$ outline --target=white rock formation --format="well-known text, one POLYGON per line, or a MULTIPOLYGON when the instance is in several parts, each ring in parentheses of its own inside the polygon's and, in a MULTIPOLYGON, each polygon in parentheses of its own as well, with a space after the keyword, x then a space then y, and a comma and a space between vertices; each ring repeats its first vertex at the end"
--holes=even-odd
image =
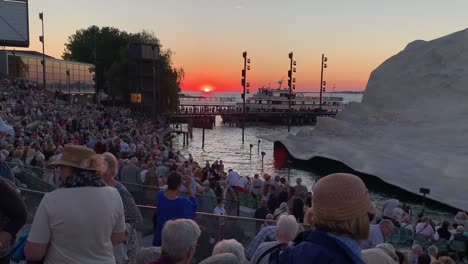
POLYGON ((282 143, 295 158, 305 160, 318 156, 340 161, 357 171, 377 176, 383 181, 419 195, 419 187, 431 188, 430 198, 460 209, 468 210, 468 29, 447 36, 430 41, 417 40, 411 43, 402 51, 387 60, 372 72, 361 103, 351 103, 335 118, 319 118, 315 130, 303 130, 295 135, 285 135, 276 139, 282 143))

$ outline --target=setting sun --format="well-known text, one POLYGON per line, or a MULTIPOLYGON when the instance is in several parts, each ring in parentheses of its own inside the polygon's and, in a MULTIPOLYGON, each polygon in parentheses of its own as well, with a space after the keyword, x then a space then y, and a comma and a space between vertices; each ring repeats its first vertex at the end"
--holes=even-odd
POLYGON ((214 91, 214 90, 213 86, 208 84, 205 84, 200 86, 200 90, 205 93, 209 93, 214 91))

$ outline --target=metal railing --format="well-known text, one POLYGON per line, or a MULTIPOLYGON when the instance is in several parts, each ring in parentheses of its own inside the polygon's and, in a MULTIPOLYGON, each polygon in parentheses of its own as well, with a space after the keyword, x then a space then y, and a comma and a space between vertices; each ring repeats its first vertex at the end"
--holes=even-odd
MULTIPOLYGON (((155 206, 157 201, 157 194, 165 189, 157 187, 126 182, 121 182, 127 189, 132 195, 136 203, 140 205, 149 206, 155 206)), ((195 195, 197 199, 198 206, 197 211, 207 213, 212 213, 217 204, 217 199, 223 199, 225 206, 226 211, 228 215, 239 215, 240 205, 239 199, 235 200, 226 199, 219 197, 215 197, 196 193, 195 195)), ((188 194, 183 192, 179 195, 182 197, 188 197, 188 194)))
MULTIPOLYGON (((54 190, 56 187, 46 182, 48 178, 53 176, 54 170, 27 165, 17 165, 16 163, 8 162, 3 162, 12 170, 16 167, 20 168, 18 173, 13 173, 17 183, 20 182, 19 187, 25 189, 34 191, 47 192, 54 190)), ((163 190, 162 188, 146 185, 138 184, 127 182, 121 182, 133 196, 136 203, 140 205, 155 206, 158 193, 163 190)), ((240 205, 239 196, 236 192, 236 199, 232 200, 200 194, 196 193, 199 211, 208 213, 212 213, 217 204, 217 199, 223 199, 225 204, 226 210, 229 215, 239 215, 240 205)), ((187 196, 186 192, 181 194, 182 197, 187 196)))
MULTIPOLYGON (((197 212, 194 220, 199 226, 202 232, 200 239, 199 237, 196 253, 194 259, 196 264, 211 255, 214 245, 218 242, 224 239, 235 239, 246 248, 265 224, 274 225, 275 222, 235 216, 223 216, 200 212, 197 212)), ((139 245, 142 247, 148 247, 152 245, 154 230, 153 221, 153 217, 156 207, 144 205, 137 205, 143 217, 143 221, 136 226, 139 234, 139 245)), ((22 195, 27 207, 29 216, 27 224, 32 223, 33 217, 45 192, 24 189, 20 189, 22 195)))

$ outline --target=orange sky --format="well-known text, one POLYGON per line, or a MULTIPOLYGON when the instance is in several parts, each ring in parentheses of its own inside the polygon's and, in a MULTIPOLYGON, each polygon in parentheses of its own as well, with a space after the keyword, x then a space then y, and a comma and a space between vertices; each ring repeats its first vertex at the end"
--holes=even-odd
POLYGON ((337 90, 363 90, 371 71, 386 59, 404 48, 408 42, 418 39, 429 40, 464 28, 467 24, 468 0, 438 1, 434 0, 356 1, 333 0, 322 2, 299 0, 284 1, 278 0, 167 0, 158 1, 144 0, 136 1, 84 0, 76 1, 42 0, 30 2, 30 29, 31 49, 42 50, 38 39, 41 27, 37 14, 41 11, 45 12, 46 30, 46 53, 60 58, 66 38, 77 30, 94 24, 100 26, 112 26, 132 32, 144 29, 154 32, 165 47, 174 51, 174 66, 185 68, 186 76, 181 88, 188 90, 202 90, 205 85, 210 85, 215 91, 241 91, 241 70, 243 66, 242 51, 248 51, 252 70, 247 74, 252 90, 270 83, 273 88, 287 73, 289 66, 288 52, 293 51, 297 62, 296 86, 298 91, 319 91, 321 54, 325 53, 329 60, 324 76, 330 90, 335 83, 337 90))

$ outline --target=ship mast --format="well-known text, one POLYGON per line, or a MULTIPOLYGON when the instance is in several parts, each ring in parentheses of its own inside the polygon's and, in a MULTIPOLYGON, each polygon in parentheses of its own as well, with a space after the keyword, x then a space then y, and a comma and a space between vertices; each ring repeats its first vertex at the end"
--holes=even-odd
POLYGON ((278 82, 279 85, 278 90, 282 90, 281 89, 284 79, 285 76, 283 76, 283 78, 279 81, 278 82))

